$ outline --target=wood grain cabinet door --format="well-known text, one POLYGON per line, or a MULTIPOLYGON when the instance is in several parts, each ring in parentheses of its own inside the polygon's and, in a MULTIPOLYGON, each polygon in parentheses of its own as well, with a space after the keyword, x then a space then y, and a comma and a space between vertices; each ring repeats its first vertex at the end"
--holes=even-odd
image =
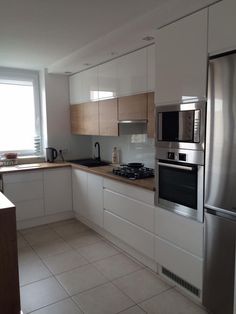
POLYGON ((149 94, 148 92, 148 118, 147 129, 147 133, 148 137, 153 138, 155 137, 155 109, 154 96, 154 92, 150 92, 149 94))
POLYGON ((98 110, 98 102, 96 101, 94 102, 89 102, 71 106, 71 131, 73 134, 88 135, 99 135, 99 131, 98 110))
POLYGON ((143 94, 139 94, 130 96, 126 96, 118 98, 118 120, 122 121, 127 120, 143 120, 147 119, 147 93, 141 93, 143 94))
POLYGON ((99 117, 100 135, 105 136, 118 136, 118 131, 117 110, 117 98, 113 98, 115 99, 109 99, 101 101, 99 101, 99 117))

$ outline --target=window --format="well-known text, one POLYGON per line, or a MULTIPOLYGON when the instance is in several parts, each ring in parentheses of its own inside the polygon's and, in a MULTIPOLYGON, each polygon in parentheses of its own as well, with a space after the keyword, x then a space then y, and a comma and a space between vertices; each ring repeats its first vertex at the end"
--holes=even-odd
POLYGON ((0 68, 0 153, 9 152, 17 152, 20 156, 33 155, 40 155, 41 151, 41 126, 39 92, 39 83, 38 72, 33 71, 19 70, 0 68))

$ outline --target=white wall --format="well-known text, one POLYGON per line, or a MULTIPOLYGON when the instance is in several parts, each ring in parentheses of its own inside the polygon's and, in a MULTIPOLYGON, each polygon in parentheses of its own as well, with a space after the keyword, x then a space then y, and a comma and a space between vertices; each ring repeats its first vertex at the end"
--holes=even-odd
POLYGON ((67 159, 83 158, 91 156, 91 151, 92 147, 91 142, 91 137, 87 136, 82 136, 72 135, 70 129, 69 90, 68 77, 64 75, 53 74, 49 74, 45 71, 41 80, 42 88, 42 103, 45 102, 44 107, 44 122, 44 135, 46 139, 44 145, 56 148, 58 150, 60 149, 67 150, 66 155, 64 152, 64 158, 67 159))

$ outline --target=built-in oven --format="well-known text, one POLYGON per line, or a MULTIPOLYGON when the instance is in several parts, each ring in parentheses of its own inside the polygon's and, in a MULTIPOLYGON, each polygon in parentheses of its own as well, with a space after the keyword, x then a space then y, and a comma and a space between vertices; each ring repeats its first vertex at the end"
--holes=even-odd
POLYGON ((196 220, 202 222, 203 220, 203 191, 204 169, 204 153, 200 151, 178 150, 172 149, 173 150, 159 149, 159 153, 157 154, 156 167, 156 183, 155 202, 156 206, 172 211, 176 213, 196 220))
POLYGON ((159 106, 156 109, 156 147, 187 149, 202 150, 204 149, 205 125, 205 120, 206 102, 202 102, 182 104, 159 106))

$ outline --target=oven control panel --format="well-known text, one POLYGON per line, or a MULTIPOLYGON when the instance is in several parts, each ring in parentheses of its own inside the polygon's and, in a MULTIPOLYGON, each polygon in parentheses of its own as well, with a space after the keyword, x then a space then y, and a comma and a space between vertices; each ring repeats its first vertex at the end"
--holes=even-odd
POLYGON ((167 159, 171 160, 184 161, 186 162, 187 160, 187 154, 183 153, 179 153, 169 152, 167 154, 167 159))

